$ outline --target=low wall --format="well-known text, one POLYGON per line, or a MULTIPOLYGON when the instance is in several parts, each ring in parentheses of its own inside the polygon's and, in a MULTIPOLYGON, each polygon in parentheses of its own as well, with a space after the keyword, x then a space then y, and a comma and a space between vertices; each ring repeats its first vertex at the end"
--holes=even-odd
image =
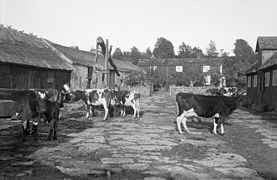
POLYGON ((214 88, 216 87, 211 86, 195 87, 181 86, 177 86, 171 85, 169 88, 170 97, 171 96, 177 96, 175 95, 179 92, 189 93, 196 94, 206 94, 206 91, 209 89, 214 88))
POLYGON ((149 85, 144 85, 146 86, 140 85, 142 86, 128 86, 128 90, 131 91, 135 91, 139 93, 140 93, 140 95, 144 97, 149 96, 151 96, 151 86, 149 85))

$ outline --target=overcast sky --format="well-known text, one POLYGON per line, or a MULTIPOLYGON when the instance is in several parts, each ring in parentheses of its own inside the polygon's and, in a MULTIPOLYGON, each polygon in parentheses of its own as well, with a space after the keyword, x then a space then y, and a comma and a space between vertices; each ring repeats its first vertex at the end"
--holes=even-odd
POLYGON ((166 0, 0 0, 0 24, 9 25, 16 29, 42 37, 59 44, 67 46, 79 46, 80 49, 89 50, 94 47, 98 36, 108 39, 113 48, 119 47, 124 51, 130 51, 131 47, 135 46, 141 51, 145 51, 148 46, 152 51, 158 37, 163 37, 172 42, 176 53, 179 46, 183 42, 191 46, 199 47, 205 52, 211 39, 214 41, 218 50, 223 49, 228 52, 232 52, 234 48, 234 43, 236 39, 245 39, 254 50, 257 36, 277 36, 277 25, 276 21, 277 13, 277 0, 166 0))

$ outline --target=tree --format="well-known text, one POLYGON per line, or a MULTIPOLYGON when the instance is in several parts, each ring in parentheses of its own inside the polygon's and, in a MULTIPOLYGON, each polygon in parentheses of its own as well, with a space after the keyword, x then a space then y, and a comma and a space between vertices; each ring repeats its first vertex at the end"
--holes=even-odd
POLYGON ((229 86, 234 86, 243 87, 246 85, 245 82, 245 77, 240 75, 242 73, 246 71, 254 62, 256 58, 254 57, 256 56, 253 50, 245 40, 241 39, 237 39, 234 44, 235 47, 233 51, 235 55, 235 56, 231 58, 225 57, 224 60, 224 75, 226 78, 226 84, 229 86))
POLYGON ((152 53, 150 47, 148 47, 145 52, 145 56, 148 58, 151 58, 152 57, 152 53))
POLYGON ((196 47, 192 47, 194 48, 190 47, 192 46, 186 45, 183 41, 182 44, 179 46, 178 57, 183 58, 195 58, 199 56, 202 57, 200 56, 204 56, 204 55, 201 49, 196 47))
POLYGON ((235 43, 234 42, 235 47, 233 51, 237 59, 238 57, 239 61, 241 61, 246 63, 253 64, 255 60, 254 55, 255 57, 255 54, 253 50, 249 45, 248 42, 242 39, 237 39, 235 43))
POLYGON ((118 59, 123 59, 123 55, 120 48, 116 48, 112 56, 113 58, 118 59))
POLYGON ((158 38, 156 44, 155 42, 155 47, 153 51, 153 55, 158 58, 171 58, 175 56, 174 50, 174 46, 173 45, 170 41, 162 37, 160 38, 158 38))
POLYGON ((217 50, 216 45, 214 41, 210 40, 210 42, 208 48, 206 50, 206 56, 209 57, 218 57, 219 52, 218 54, 217 50))
POLYGON ((142 56, 142 53, 137 49, 139 48, 137 48, 134 46, 131 48, 130 57, 132 60, 133 64, 137 65, 139 61, 139 60, 142 56))

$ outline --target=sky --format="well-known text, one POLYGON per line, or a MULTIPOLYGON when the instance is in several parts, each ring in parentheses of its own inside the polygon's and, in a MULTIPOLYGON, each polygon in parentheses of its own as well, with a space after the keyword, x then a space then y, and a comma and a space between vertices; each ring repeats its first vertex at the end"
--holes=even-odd
POLYGON ((27 33, 32 33, 37 36, 65 46, 77 46, 84 51, 96 47, 96 38, 99 36, 109 40, 109 44, 113 46, 113 50, 118 47, 123 51, 129 51, 134 46, 143 52, 149 47, 152 51, 158 38, 163 37, 172 42, 176 54, 182 42, 193 47, 199 47, 205 52, 211 40, 214 41, 218 50, 223 49, 231 54, 233 50, 236 39, 245 39, 254 50, 255 48, 257 36, 277 36, 277 25, 276 21, 277 13, 277 0, 164 0, 55 0, 0 0, 0 24, 7 26, 11 26, 18 30, 22 30, 27 33))

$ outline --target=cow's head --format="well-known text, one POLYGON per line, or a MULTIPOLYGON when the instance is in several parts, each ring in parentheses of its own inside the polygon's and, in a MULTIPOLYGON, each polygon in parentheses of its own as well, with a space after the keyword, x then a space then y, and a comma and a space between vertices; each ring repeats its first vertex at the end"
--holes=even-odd
POLYGON ((61 91, 63 96, 63 101, 67 103, 68 102, 72 102, 74 97, 75 97, 73 93, 71 91, 70 86, 69 88, 68 84, 64 84, 63 86, 63 90, 61 91))

